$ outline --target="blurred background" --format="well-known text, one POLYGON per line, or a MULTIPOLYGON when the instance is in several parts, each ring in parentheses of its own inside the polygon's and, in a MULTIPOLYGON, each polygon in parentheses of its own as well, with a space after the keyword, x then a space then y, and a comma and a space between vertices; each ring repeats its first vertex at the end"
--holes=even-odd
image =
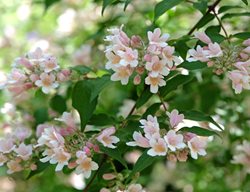
MULTIPOLYGON (((107 29, 113 26, 120 26, 124 23, 124 30, 130 35, 137 34, 146 39, 146 31, 158 26, 165 32, 170 34, 172 39, 176 39, 186 35, 196 22, 201 18, 202 14, 189 2, 184 2, 180 5, 170 10, 154 23, 152 22, 154 6, 159 1, 151 0, 132 0, 124 12, 124 3, 107 7, 102 16, 102 0, 46 0, 42 1, 22 0, 1 0, 0 7, 0 85, 6 78, 5 73, 10 71, 11 65, 16 57, 24 55, 28 51, 39 47, 57 57, 61 66, 68 67, 83 65, 96 69, 104 69, 105 57, 103 51, 105 47, 104 38, 107 33, 107 29)), ((145 177, 141 178, 140 182, 153 192, 175 191, 194 192, 198 191, 215 192, 232 191, 236 192, 250 191, 250 178, 241 166, 230 164, 237 144, 244 140, 250 140, 250 99, 249 91, 244 92, 236 97, 233 92, 229 81, 220 76, 215 76, 210 69, 204 69, 195 72, 196 78, 170 97, 168 104, 171 109, 175 108, 179 110, 196 109, 212 115, 225 129, 222 139, 216 138, 209 145, 207 151, 208 155, 195 160, 189 159, 187 163, 179 163, 175 164, 159 162, 144 171, 145 177)), ((44 172, 26 180, 27 172, 10 175, 6 175, 6 168, 0 166, 0 192, 52 192, 59 191, 63 192, 76 191, 81 191, 85 185, 82 177, 74 174, 55 173, 54 167, 48 167, 44 172)), ((126 113, 127 108, 133 104, 133 99, 136 91, 132 85, 124 87, 117 83, 113 83, 102 94, 98 106, 100 112, 109 112, 115 115, 126 113), (115 94, 107 94, 111 92, 115 94)), ((25 113, 32 115, 42 106, 47 105, 49 98, 41 98, 32 91, 15 102, 15 108, 19 113, 19 118, 25 113)), ((233 17, 224 20, 224 24, 229 34, 233 34, 244 31, 250 31, 249 17, 233 17)), ((9 119, 6 111, 10 111, 12 105, 10 94, 5 90, 0 90, 0 106, 1 110, 0 121, 0 136, 4 131, 4 125, 9 119)), ((249 12, 249 6, 244 5, 240 0, 224 0, 220 5, 242 6, 242 12, 249 12)), ((127 154, 128 161, 136 157, 138 153, 127 154)), ((34 128, 36 119, 26 124, 34 128)), ((209 25, 218 25, 217 21, 213 20, 209 25)), ((59 93, 66 94, 62 86, 59 93)), ((203 1, 209 4, 215 1, 203 1)))

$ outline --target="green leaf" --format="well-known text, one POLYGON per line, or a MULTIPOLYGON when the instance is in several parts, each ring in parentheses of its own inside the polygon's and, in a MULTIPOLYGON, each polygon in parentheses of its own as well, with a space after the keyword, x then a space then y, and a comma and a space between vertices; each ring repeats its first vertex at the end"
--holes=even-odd
POLYGON ((33 171, 30 171, 30 172, 27 177, 26 179, 29 179, 35 175, 40 173, 44 171, 50 164, 49 162, 43 163, 39 161, 35 164, 37 165, 37 169, 33 171))
POLYGON ((246 5, 248 5, 248 0, 242 0, 242 2, 246 5))
POLYGON ((223 130, 221 126, 216 122, 213 119, 213 118, 208 115, 205 114, 199 111, 192 110, 190 111, 181 111, 182 114, 184 114, 186 120, 187 119, 197 121, 204 121, 209 122, 213 124, 219 128, 219 129, 223 130))
POLYGON ((145 113, 144 113, 142 117, 143 119, 147 117, 149 115, 155 115, 155 114, 159 109, 162 104, 160 103, 155 103, 153 104, 149 107, 148 108, 145 113))
POLYGON ((231 5, 228 5, 220 7, 220 9, 218 11, 219 14, 225 12, 229 10, 234 9, 243 8, 240 6, 235 5, 231 6, 233 5, 229 6, 231 5))
POLYGON ((197 9, 204 15, 206 12, 208 5, 207 6, 207 1, 201 0, 203 1, 193 3, 193 6, 197 9))
POLYGON ((145 89, 144 90, 138 99, 137 98, 136 104, 136 108, 139 108, 147 102, 151 97, 153 95, 150 91, 149 87, 148 87, 145 89))
POLYGON ((175 46, 176 50, 183 59, 186 59, 187 52, 189 49, 189 48, 186 43, 189 39, 187 38, 188 39, 183 39, 176 42, 175 46))
POLYGON ((67 110, 66 101, 63 97, 59 95, 56 95, 51 99, 50 104, 51 108, 61 114, 67 110))
POLYGON ((250 38, 250 32, 243 32, 235 34, 232 36, 234 37, 245 40, 246 39, 250 38))
POLYGON ((71 71, 72 70, 76 71, 81 74, 86 74, 90 72, 91 71, 92 71, 89 67, 80 65, 79 66, 71 67, 71 71))
POLYGON ((150 166, 157 158, 155 157, 150 156, 147 154, 147 150, 145 150, 141 156, 139 158, 135 164, 133 169, 128 178, 129 181, 137 172, 141 172, 142 171, 146 168, 150 166))
POLYGON ((38 109, 34 112, 34 116, 36 121, 36 125, 44 123, 49 120, 48 109, 46 108, 42 108, 38 109))
POLYGON ((244 12, 242 13, 229 13, 222 16, 221 19, 222 20, 234 17, 246 16, 250 16, 250 12, 244 12))
POLYGON ((170 9, 174 7, 183 1, 184 0, 164 0, 162 1, 157 4, 156 5, 154 11, 154 21, 155 21, 163 14, 170 9))
POLYGON ((62 0, 44 0, 45 11, 54 4, 61 1, 62 0))
POLYGON ((163 98, 172 91, 176 90, 179 86, 187 83, 193 79, 193 76, 191 75, 179 75, 181 74, 177 75, 166 82, 166 86, 163 87, 159 89, 161 97, 163 98))
POLYGON ((206 25, 206 24, 211 21, 216 17, 212 14, 206 14, 208 15, 204 15, 199 21, 196 26, 197 29, 199 29, 206 25))
POLYGON ((103 15, 105 10, 108 6, 114 2, 114 0, 103 0, 102 11, 102 15, 103 15))
POLYGON ((103 126, 110 125, 114 125, 115 123, 115 119, 113 117, 106 115, 108 114, 101 113, 99 114, 94 114, 90 119, 88 123, 90 125, 103 126))
POLYGON ((211 130, 204 128, 196 126, 192 126, 194 127, 184 127, 178 130, 179 131, 188 132, 193 133, 200 136, 207 136, 205 137, 216 135, 220 137, 221 137, 218 133, 212 130, 211 130))
POLYGON ((103 146, 100 146, 101 151, 103 152, 112 158, 118 161, 126 168, 127 168, 127 166, 126 162, 122 156, 121 152, 119 150, 115 149, 107 148, 103 146))
POLYGON ((111 81, 110 82, 110 77, 109 75, 105 75, 99 78, 93 79, 88 80, 88 81, 90 85, 92 90, 91 95, 91 101, 95 99, 104 87, 108 85, 111 81))
POLYGON ((124 6, 124 11, 125 11, 127 7, 132 1, 133 0, 126 0, 124 6))
POLYGON ((179 65, 177 66, 180 67, 190 70, 193 70, 202 69, 207 67, 207 64, 203 62, 197 61, 191 62, 185 61, 179 65))
POLYGON ((223 35, 219 34, 221 29, 222 28, 218 25, 219 26, 209 26, 205 31, 206 34, 210 37, 212 41, 220 43, 221 42, 225 40, 225 37, 223 35))

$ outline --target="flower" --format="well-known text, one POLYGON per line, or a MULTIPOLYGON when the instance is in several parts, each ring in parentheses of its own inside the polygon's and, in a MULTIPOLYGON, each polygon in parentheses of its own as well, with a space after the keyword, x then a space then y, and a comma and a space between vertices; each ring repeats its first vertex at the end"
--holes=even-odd
POLYGON ((191 56, 188 58, 187 57, 187 61, 191 62, 199 60, 198 61, 206 62, 210 60, 206 57, 209 55, 209 51, 208 50, 204 50, 199 44, 196 49, 197 50, 193 49, 188 50, 188 54, 191 56))
POLYGON ((201 41, 207 44, 212 43, 211 39, 203 32, 200 32, 198 31, 194 33, 194 36, 200 40, 201 41))
POLYGON ((45 73, 48 73, 54 70, 60 69, 59 68, 59 66, 55 57, 53 56, 47 55, 49 56, 45 56, 43 61, 42 61, 40 65, 44 70, 45 73))
POLYGON ((62 116, 60 118, 56 118, 55 120, 63 122, 68 126, 71 127, 75 127, 75 120, 72 115, 72 113, 67 112, 63 112, 62 116))
POLYGON ((219 44, 215 42, 216 43, 209 43, 208 46, 209 50, 208 54, 208 58, 219 57, 223 55, 223 53, 221 49, 219 44))
POLYGON ((125 143, 129 146, 137 146, 141 147, 146 148, 150 147, 149 142, 149 140, 147 138, 143 137, 141 133, 140 132, 136 132, 136 130, 133 134, 133 137, 134 141, 129 142, 125 143))
POLYGON ((161 75, 156 76, 156 77, 151 75, 151 73, 146 77, 145 82, 148 85, 150 85, 150 90, 152 93, 156 93, 158 92, 158 88, 166 85, 166 83, 163 78, 165 78, 161 75))
POLYGON ((188 146, 191 152, 191 156, 193 159, 197 159, 198 158, 198 154, 202 156, 205 156, 206 154, 206 152, 204 148, 206 147, 206 141, 205 141, 202 139, 196 136, 197 137, 193 137, 189 142, 188 140, 188 146))
POLYGON ((117 143, 121 140, 118 137, 114 136, 111 135, 115 133, 115 131, 116 131, 114 127, 110 127, 105 129, 97 136, 97 140, 101 143, 106 147, 111 148, 116 148, 116 146, 112 145, 117 143))
POLYGON ((77 158, 76 162, 78 165, 75 170, 76 174, 81 174, 82 172, 85 178, 89 178, 91 174, 91 171, 97 170, 99 166, 98 165, 96 162, 92 161, 92 159, 91 158, 86 156, 84 152, 80 151, 79 150, 76 154, 77 158))
POLYGON ((19 160, 12 160, 8 162, 7 165, 8 168, 7 173, 10 174, 15 173, 13 172, 18 172, 23 170, 22 166, 20 164, 19 160))
POLYGON ((133 72, 131 67, 129 66, 120 66, 122 67, 114 68, 115 73, 111 76, 111 80, 114 81, 121 81, 121 84, 124 85, 128 84, 129 78, 132 74, 132 72, 133 72))
POLYGON ((110 69, 115 69, 120 66, 120 62, 121 58, 120 56, 111 51, 108 52, 107 51, 105 55, 108 60, 108 61, 105 66, 105 68, 109 70, 110 69))
POLYGON ((153 117, 152 115, 148 115, 146 120, 144 119, 140 120, 140 122, 142 126, 139 126, 144 129, 145 134, 146 138, 150 139, 153 138, 158 138, 160 137, 159 130, 160 132, 159 124, 157 120, 157 117, 153 117))
POLYGON ((13 150, 17 153, 17 156, 22 158, 24 160, 28 160, 29 158, 32 154, 32 145, 26 145, 23 143, 22 143, 18 146, 19 147, 13 150))
POLYGON ((176 151, 176 149, 181 149, 185 147, 186 146, 184 142, 183 141, 183 136, 180 134, 175 134, 177 133, 173 130, 172 130, 168 131, 168 132, 164 138, 167 144, 168 148, 172 151, 176 151))
POLYGON ((0 154, 0 166, 3 166, 8 160, 8 158, 4 155, 1 153, 0 154))
POLYGON ((158 56, 153 56, 151 60, 151 62, 147 62, 146 65, 146 69, 151 72, 150 73, 152 77, 156 77, 160 75, 167 76, 169 74, 169 70, 166 65, 166 60, 162 59, 161 61, 158 56))
POLYGON ((71 154, 66 152, 62 147, 58 147, 60 148, 55 148, 53 149, 54 153, 54 154, 50 160, 50 163, 53 164, 57 164, 55 171, 61 171, 65 165, 68 165, 68 161, 70 160, 71 156, 71 154))
POLYGON ((132 67, 136 67, 138 64, 138 51, 136 49, 134 50, 130 48, 126 47, 124 51, 122 50, 118 50, 117 53, 120 57, 121 59, 119 63, 121 64, 119 65, 126 66, 130 65, 132 67))
POLYGON ((144 188, 139 184, 130 184, 127 190, 124 191, 127 192, 144 192, 146 191, 142 189, 144 188))
POLYGON ((151 156, 165 156, 167 153, 167 145, 163 138, 156 139, 152 138, 151 137, 150 142, 151 149, 148 150, 147 154, 151 156))
POLYGON ((236 95, 237 94, 241 93, 243 89, 248 89, 248 90, 250 89, 250 85, 249 83, 250 79, 248 73, 243 71, 236 70, 232 70, 234 71, 229 72, 229 79, 233 80, 232 81, 232 86, 235 91, 236 95))
POLYGON ((178 126, 178 124, 182 122, 184 118, 184 115, 183 114, 179 114, 178 110, 174 109, 171 113, 168 112, 166 113, 170 119, 170 121, 169 121, 172 128, 176 128, 174 127, 178 126))
POLYGON ((35 85, 39 86, 37 87, 42 87, 42 91, 46 94, 47 94, 53 89, 57 87, 58 87, 58 83, 56 82, 55 81, 55 76, 52 74, 43 73, 40 75, 40 79, 35 82, 35 85))
POLYGON ((167 45, 166 41, 168 40, 169 36, 169 34, 162 34, 161 36, 161 32, 160 28, 155 28, 153 32, 149 31, 148 30, 147 36, 148 34, 148 39, 150 44, 156 45, 160 47, 165 47, 167 45))
POLYGON ((169 69, 172 69, 174 66, 174 62, 177 65, 181 63, 181 62, 180 58, 174 55, 175 48, 170 46, 167 46, 163 48, 162 53, 164 60, 166 60, 167 65, 169 69))
POLYGON ((9 153, 15 149, 16 145, 14 145, 13 140, 9 138, 7 139, 8 138, 0 140, 0 152, 5 153, 3 154, 8 153, 9 153))

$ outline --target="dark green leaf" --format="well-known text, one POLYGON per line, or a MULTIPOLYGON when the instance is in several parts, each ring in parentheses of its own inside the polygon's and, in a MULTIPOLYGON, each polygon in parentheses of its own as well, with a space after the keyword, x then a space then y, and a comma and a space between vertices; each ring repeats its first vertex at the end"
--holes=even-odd
POLYGON ((248 5, 248 0, 242 0, 242 2, 246 5, 248 5))
POLYGON ((29 179, 35 175, 40 173, 44 171, 50 164, 49 162, 43 163, 39 161, 35 164, 37 165, 37 169, 33 171, 30 171, 30 172, 27 177, 26 179, 29 179))
POLYGON ((102 114, 94 114, 90 119, 88 123, 88 124, 93 125, 100 126, 113 125, 115 124, 115 120, 114 118, 109 116, 106 114, 100 113, 102 114))
POLYGON ((204 15, 199 21, 196 26, 197 29, 199 29, 206 25, 206 24, 211 21, 216 17, 212 14, 206 14, 208 15, 204 15))
POLYGON ((137 99, 136 104, 136 108, 139 108, 147 102, 151 97, 153 95, 150 91, 149 87, 145 89, 144 90, 139 98, 137 99))
POLYGON ((246 39, 250 38, 250 32, 243 32, 239 33, 232 35, 237 38, 245 40, 246 39))
POLYGON ((51 99, 50 104, 51 108, 61 114, 65 111, 67 110, 66 101, 63 97, 59 95, 56 95, 51 99))
POLYGON ((229 6, 231 5, 228 5, 220 7, 220 9, 218 11, 219 14, 225 12, 229 10, 234 9, 243 8, 241 6, 233 5, 229 6))
POLYGON ((62 0, 44 0, 45 10, 46 10, 54 4, 61 1, 62 0))
POLYGON ((180 131, 193 133, 200 136, 208 136, 206 137, 216 135, 220 137, 220 135, 216 132, 215 131, 200 127, 196 126, 192 126, 194 127, 184 127, 179 130, 180 131))
POLYGON ((186 59, 187 52, 189 49, 189 48, 186 43, 189 39, 182 39, 184 40, 177 41, 175 45, 176 50, 183 59, 186 59))
POLYGON ((209 27, 205 30, 205 33, 210 37, 212 41, 220 43, 221 42, 225 40, 225 37, 220 34, 221 27, 219 26, 211 26, 209 27))
POLYGON ((223 130, 219 124, 213 120, 213 118, 208 115, 205 114, 199 111, 192 110, 190 111, 181 111, 182 115, 183 113, 185 117, 185 119, 188 119, 196 121, 206 121, 211 123, 218 127, 219 129, 223 130))
POLYGON ((150 156, 147 154, 147 150, 146 149, 140 157, 135 164, 133 169, 128 178, 128 180, 132 178, 137 172, 140 172, 151 165, 151 164, 158 158, 150 156))
POLYGON ((102 152, 103 152, 112 158, 120 162, 123 166, 127 168, 127 165, 123 157, 122 156, 122 155, 119 150, 115 149, 108 148, 101 146, 100 148, 102 152))
POLYGON ((179 75, 181 74, 177 75, 166 82, 166 86, 165 86, 161 88, 160 89, 160 94, 162 98, 163 98, 172 91, 176 90, 179 86, 187 83, 193 79, 193 76, 191 75, 179 75))
POLYGON ((221 19, 222 20, 234 17, 246 16, 250 16, 250 12, 244 12, 242 13, 229 13, 222 16, 221 19))
POLYGON ((110 82, 110 77, 109 75, 105 75, 99 78, 93 79, 88 80, 88 81, 90 85, 92 90, 90 91, 92 91, 91 94, 91 99, 90 99, 91 101, 95 99, 104 87, 110 83, 111 81, 110 82))
POLYGON ((205 68, 207 67, 207 64, 203 62, 197 61, 191 62, 185 61, 179 65, 177 66, 180 67, 190 70, 195 70, 205 68))
POLYGON ((205 14, 208 6, 207 3, 208 2, 203 0, 199 2, 196 2, 192 5, 197 9, 203 14, 205 14))
POLYGON ((149 115, 155 115, 155 114, 159 109, 161 105, 161 103, 155 103, 153 104, 149 107, 148 108, 145 113, 144 113, 142 117, 143 119, 147 117, 149 115))
POLYGON ((41 108, 37 110, 36 110, 34 114, 35 119, 36 121, 36 125, 44 123, 47 121, 48 121, 49 118, 48 113, 48 109, 46 108, 41 108))
POLYGON ((163 14, 170 9, 174 7, 183 1, 184 0, 164 0, 162 1, 157 4, 156 5, 154 11, 154 21, 155 21, 163 14))

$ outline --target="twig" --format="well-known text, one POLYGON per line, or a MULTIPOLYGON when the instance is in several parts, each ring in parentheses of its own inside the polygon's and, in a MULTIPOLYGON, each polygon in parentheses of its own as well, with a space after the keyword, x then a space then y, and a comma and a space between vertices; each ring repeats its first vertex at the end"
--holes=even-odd
POLYGON ((165 111, 167 111, 167 108, 162 97, 160 96, 159 91, 157 94, 162 104, 165 111))
POLYGON ((203 16, 192 28, 188 33, 188 35, 190 35, 195 31, 197 27, 199 22, 200 22, 200 20, 207 16, 210 12, 214 10, 216 6, 220 3, 221 0, 217 0, 215 3, 210 6, 209 7, 209 8, 205 14, 203 16))

